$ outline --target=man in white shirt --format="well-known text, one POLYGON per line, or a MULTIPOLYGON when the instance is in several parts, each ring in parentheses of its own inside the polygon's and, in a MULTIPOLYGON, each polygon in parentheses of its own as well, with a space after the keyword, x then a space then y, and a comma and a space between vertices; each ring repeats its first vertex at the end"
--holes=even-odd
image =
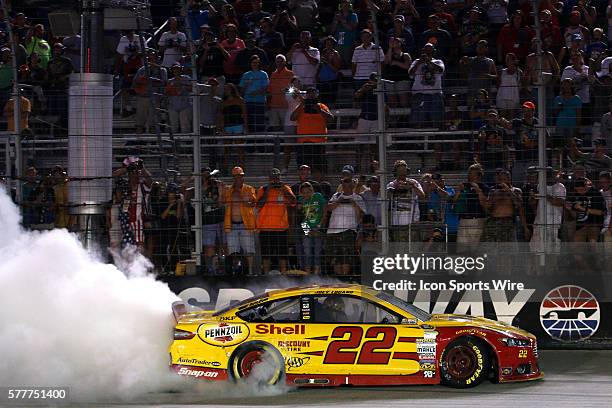
POLYGON ((602 171, 599 175, 599 184, 601 188, 601 193, 604 198, 606 210, 604 217, 604 221, 602 231, 603 239, 607 246, 609 251, 609 247, 612 242, 612 173, 609 171, 602 171))
POLYGON ((384 54, 381 48, 372 43, 372 32, 368 29, 362 29, 361 36, 362 44, 354 49, 352 60, 352 72, 355 90, 360 89, 369 78, 370 74, 373 72, 378 72, 378 67, 384 60, 384 54))
POLYGON ((391 237, 392 241, 397 242, 420 241, 418 231, 413 225, 420 221, 419 199, 425 198, 425 194, 420 183, 416 180, 408 177, 408 171, 407 163, 403 160, 397 160, 394 165, 394 169, 395 179, 387 185, 388 196, 390 200, 391 210, 391 218, 390 222, 391 230, 391 237))
POLYGON ((589 66, 584 64, 584 60, 581 54, 576 53, 571 56, 571 65, 565 67, 562 73, 561 80, 568 78, 571 78, 576 93, 581 99, 583 104, 587 104, 590 103, 590 82, 593 78, 589 73, 589 66))
POLYGON ((552 168, 547 168, 547 174, 546 199, 537 199, 536 216, 534 222, 533 234, 531 240, 530 247, 533 252, 559 253, 560 247, 560 241, 558 237, 559 231, 562 221, 565 200, 566 198, 566 188, 559 180, 558 175, 553 172, 552 168))
POLYGON ((169 24, 170 30, 163 33, 160 38, 158 44, 160 51, 163 55, 162 66, 168 68, 172 66, 175 62, 179 62, 183 54, 187 49, 187 39, 184 33, 178 31, 178 23, 176 17, 169 18, 169 24))
POLYGON ((287 58, 292 64, 291 71, 299 78, 304 88, 315 85, 317 72, 320 59, 320 53, 318 49, 310 46, 311 40, 311 33, 308 31, 302 31, 300 35, 300 42, 294 44, 287 53, 287 58))
POLYGON ((119 55, 122 61, 126 62, 131 52, 140 53, 140 37, 135 34, 133 30, 131 30, 121 37, 117 46, 116 51, 119 55))
POLYGON ((334 194, 331 198, 327 207, 331 214, 329 221, 327 232, 327 245, 326 252, 331 257, 335 275, 345 275, 349 274, 356 254, 356 241, 358 228, 362 217, 366 210, 362 197, 354 192, 354 179, 347 177, 342 180, 342 191, 334 194))
POLYGON ((423 48, 421 56, 412 63, 409 69, 409 74, 414 80, 412 88, 412 100, 411 121, 418 127, 422 127, 429 114, 429 119, 433 122, 434 126, 439 127, 444 121, 444 115, 445 109, 442 88, 442 77, 445 71, 444 61, 434 58, 435 48, 432 43, 426 43, 423 48))

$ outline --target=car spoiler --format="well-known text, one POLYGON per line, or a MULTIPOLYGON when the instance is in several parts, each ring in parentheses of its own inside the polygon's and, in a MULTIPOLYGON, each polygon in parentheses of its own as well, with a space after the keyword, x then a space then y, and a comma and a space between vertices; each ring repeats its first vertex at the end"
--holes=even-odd
POLYGON ((176 301, 172 303, 172 309, 175 320, 178 322, 182 316, 188 313, 187 306, 184 301, 176 301))

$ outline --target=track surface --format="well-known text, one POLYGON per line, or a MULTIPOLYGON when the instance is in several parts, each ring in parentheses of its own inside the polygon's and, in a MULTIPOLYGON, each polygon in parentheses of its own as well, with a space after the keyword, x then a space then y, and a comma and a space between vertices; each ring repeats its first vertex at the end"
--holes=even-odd
MULTIPOLYGON (((580 407, 612 407, 612 351, 548 351, 544 350, 540 352, 541 366, 546 376, 544 380, 526 383, 502 384, 494 384, 486 382, 472 389, 459 390, 438 386, 369 387, 355 388, 299 389, 277 395, 261 397, 253 395, 231 398, 233 387, 224 387, 213 392, 189 393, 162 393, 150 394, 138 401, 123 406, 132 408, 144 406, 177 407, 185 406, 220 407, 226 408, 237 407, 289 407, 293 408, 306 407, 368 407, 385 408, 406 407, 478 407, 487 408, 510 407, 514 408, 531 407, 543 408, 580 407)), ((94 403, 86 406, 96 407, 109 406, 110 404, 94 403)))

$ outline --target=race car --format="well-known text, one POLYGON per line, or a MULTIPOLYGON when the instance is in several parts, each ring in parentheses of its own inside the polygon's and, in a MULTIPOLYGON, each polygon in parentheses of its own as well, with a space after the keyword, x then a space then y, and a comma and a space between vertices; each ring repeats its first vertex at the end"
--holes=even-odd
POLYGON ((357 285, 317 285, 271 291, 216 311, 188 311, 188 304, 175 302, 173 309, 176 320, 174 339, 169 349, 172 368, 180 375, 212 380, 237 380, 257 377, 258 382, 274 384, 284 381, 291 386, 305 386, 442 384, 458 388, 472 387, 487 379, 498 382, 527 381, 543 378, 538 362, 537 342, 534 335, 504 323, 484 318, 449 314, 430 314, 388 293, 357 285))

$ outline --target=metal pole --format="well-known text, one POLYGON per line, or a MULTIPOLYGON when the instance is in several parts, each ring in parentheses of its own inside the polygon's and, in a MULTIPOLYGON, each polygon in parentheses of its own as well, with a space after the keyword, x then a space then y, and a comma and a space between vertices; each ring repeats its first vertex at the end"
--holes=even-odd
POLYGON ((184 8, 184 19, 186 26, 186 31, 191 51, 192 77, 193 109, 193 151, 194 197, 192 200, 195 214, 195 226, 192 228, 195 233, 195 248, 194 255, 196 259, 196 266, 202 266, 202 245, 203 247, 202 226, 202 176, 200 126, 201 121, 200 116, 200 97, 198 88, 197 65, 197 60, 194 41, 193 41, 191 28, 187 14, 188 9, 184 8))
MULTIPOLYGON (((547 163, 546 158, 546 96, 545 94, 546 90, 542 65, 542 59, 544 55, 542 47, 541 24, 539 18, 539 0, 533 0, 532 4, 534 16, 536 35, 537 75, 538 102, 538 198, 538 203, 543 202, 542 207, 546 215, 546 207, 548 204, 546 200, 546 188, 547 184, 546 177, 546 167, 547 163)), ((540 234, 540 248, 544 249, 544 244, 546 240, 545 234, 540 234)), ((545 256, 541 253, 540 260, 541 267, 545 265, 545 256)))
POLYGON ((16 55, 16 46, 9 15, 9 11, 5 0, 1 0, 1 3, 5 18, 5 22, 8 32, 11 52, 13 79, 13 89, 12 96, 13 100, 14 128, 15 162, 16 200, 18 204, 22 202, 22 196, 21 181, 23 173, 22 153, 20 136, 21 137, 21 119, 20 92, 18 78, 18 71, 16 55))
MULTIPOLYGON (((386 120, 385 113, 384 83, 381 76, 382 72, 382 61, 378 61, 377 68, 377 105, 378 127, 377 131, 378 135, 379 175, 380 187, 380 199, 382 203, 381 208, 382 238, 382 250, 383 254, 387 254, 389 249, 389 227, 387 205, 387 189, 386 175, 387 163, 386 159, 387 155, 387 151, 385 125, 386 120)), ((379 36, 375 8, 370 8, 374 31, 373 36, 375 46, 380 50, 379 36)), ((378 52, 376 57, 379 58, 378 52)))

